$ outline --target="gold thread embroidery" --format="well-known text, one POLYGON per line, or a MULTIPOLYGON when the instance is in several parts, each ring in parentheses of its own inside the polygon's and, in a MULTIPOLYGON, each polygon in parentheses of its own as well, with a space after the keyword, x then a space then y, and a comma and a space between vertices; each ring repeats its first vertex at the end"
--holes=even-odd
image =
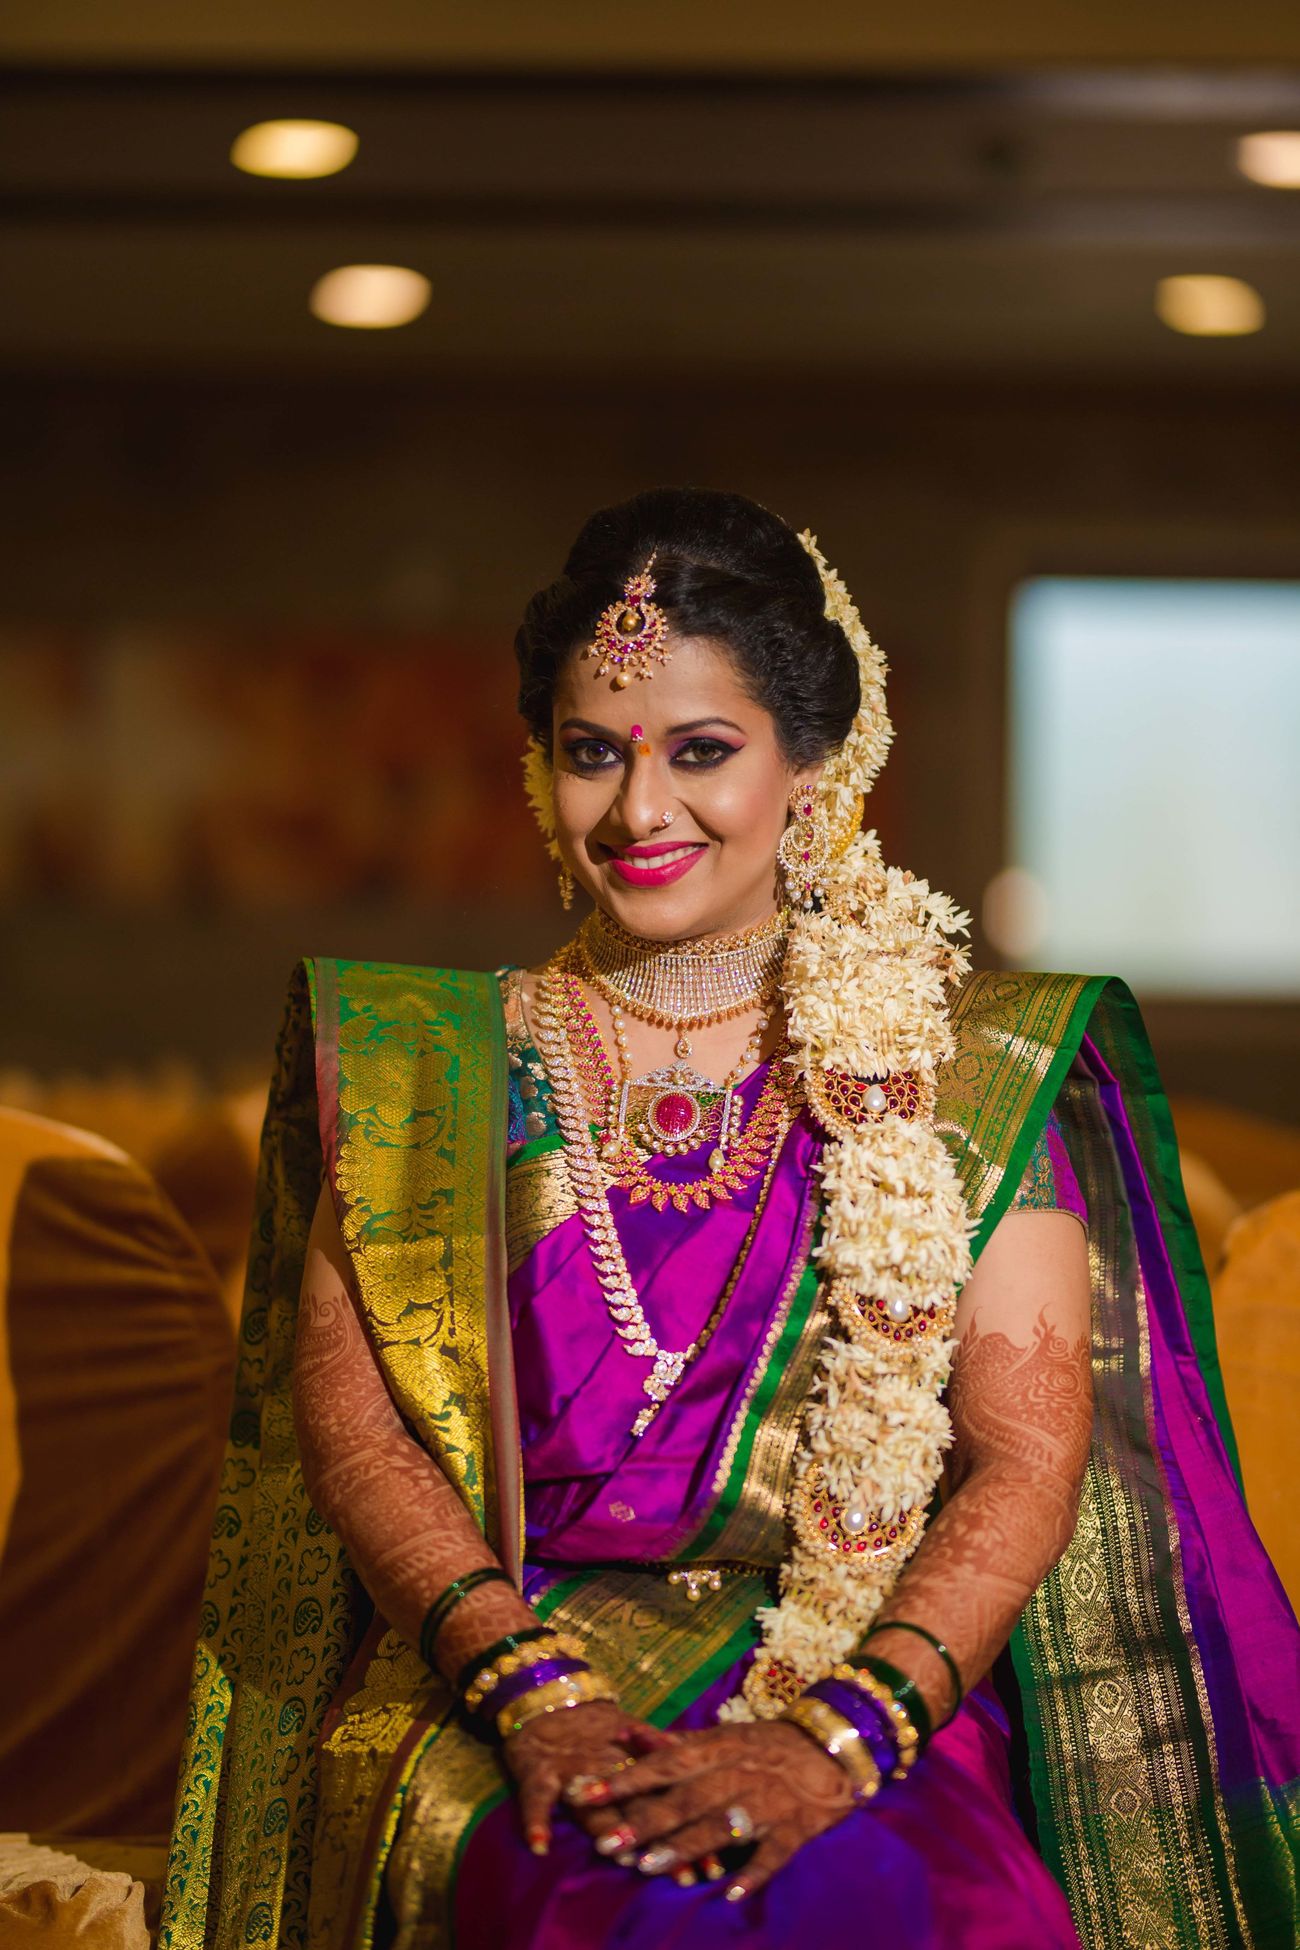
POLYGON ((976 1220, 987 1210, 1004 1176, 1009 1147, 1049 1069, 1086 979, 1082 976, 984 972, 970 977, 951 1006, 950 1021, 958 1045, 954 1057, 939 1070, 935 1129, 947 1140, 961 1175, 967 1207, 976 1220))
POLYGON ((1085 1198, 1099 1219, 1090 1240, 1094 1298, 1097 1426, 1076 1532, 1061 1561, 1026 1609, 1022 1623, 1045 1677, 1040 1696, 1053 1800, 1057 1804, 1067 1888, 1079 1933, 1096 1950, 1177 1950, 1190 1939, 1207 1950, 1241 1941, 1225 1928, 1206 1836, 1198 1820, 1198 1771, 1188 1738, 1186 1711, 1158 1612, 1154 1539, 1122 1458, 1130 1446, 1122 1422, 1149 1399, 1150 1357, 1145 1304, 1109 1130, 1093 1085, 1071 1077, 1060 1100, 1075 1134, 1085 1198), (1126 1643, 1144 1647, 1140 1663, 1125 1655, 1126 1643), (1102 1860, 1112 1866, 1113 1884, 1100 1873, 1102 1860))
POLYGON ((506 1178, 506 1243, 509 1272, 514 1273, 541 1241, 579 1210, 562 1152, 558 1148, 529 1156, 520 1156, 509 1166, 506 1178))
POLYGON ((486 1157, 485 1138, 493 1127, 495 1081, 489 1039, 469 1000, 467 976, 451 983, 443 972, 371 967, 366 972, 363 1003, 350 1005, 338 1033, 340 1129, 335 1178, 342 1209, 339 1217, 367 1314, 376 1327, 376 1348, 403 1413, 457 1486, 481 1526, 492 1529, 494 1493, 483 1280, 484 1189, 466 1180, 467 1161, 486 1157))
MULTIPOLYGON (((806 1403, 829 1320, 821 1282, 797 1346, 792 1351, 755 1437, 736 1505, 709 1548, 709 1555, 777 1567, 786 1555, 786 1507, 806 1403)), ((754 1396, 762 1382, 785 1328, 793 1302, 806 1270, 814 1216, 811 1210, 804 1219, 803 1240, 788 1280, 787 1289, 765 1341, 764 1348, 732 1426, 714 1483, 720 1490, 727 1484, 754 1396)))

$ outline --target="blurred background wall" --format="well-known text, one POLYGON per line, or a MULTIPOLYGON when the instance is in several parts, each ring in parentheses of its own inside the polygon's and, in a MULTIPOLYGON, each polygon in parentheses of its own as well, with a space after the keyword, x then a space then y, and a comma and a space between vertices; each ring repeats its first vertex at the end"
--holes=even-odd
MULTIPOLYGON (((593 506, 656 481, 736 486, 817 531, 891 660, 898 741, 872 811, 888 848, 972 907, 980 959, 1049 959, 1014 879, 1025 786, 1013 776, 1011 606, 1033 577, 1300 582, 1300 191, 1246 170, 1242 138, 1300 130, 1300 17, 1287 7, 929 7, 911 21, 860 6, 632 9, 408 6, 117 10, 85 1, 0 27, 0 389, 1 681, 0 978, 9 1080, 173 1065, 209 1082, 255 1075, 267 1058, 286 970, 302 951, 480 963, 541 953, 561 921, 517 792, 510 641, 519 612, 593 506), (346 168, 297 181, 251 174, 230 159, 242 131, 279 118, 320 118, 358 138, 346 168), (379 262, 428 280, 425 308, 398 329, 349 329, 312 313, 327 273, 379 262), (1204 274, 1236 281, 1231 329, 1175 330, 1161 280, 1204 274)), ((1300 1043, 1294 981, 1239 972, 1226 989, 1161 975, 1158 955, 1142 993, 1174 1089, 1289 1119, 1300 1043)), ((1288 803, 1246 833, 1285 901, 1297 864, 1288 803)), ((1149 713, 1154 770, 1178 763, 1165 714, 1109 672, 1107 710, 1149 713)), ((1206 926, 1250 933, 1251 916, 1206 872, 1206 926)), ((1239 736, 1216 769, 1216 816, 1253 764, 1239 736)), ((1300 717, 1295 684, 1258 700, 1261 724, 1300 717)), ((1161 813, 1137 800, 1130 849, 1139 859, 1161 813)), ((1226 632, 1223 681, 1251 681, 1226 632)))

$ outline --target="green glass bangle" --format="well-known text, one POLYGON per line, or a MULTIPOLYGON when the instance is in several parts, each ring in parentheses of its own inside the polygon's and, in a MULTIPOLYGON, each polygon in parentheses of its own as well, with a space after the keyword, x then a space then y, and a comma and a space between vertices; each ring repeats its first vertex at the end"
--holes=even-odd
POLYGON ((888 1662, 874 1655, 858 1654, 848 1662, 857 1669, 866 1670, 890 1690, 898 1704, 902 1706, 918 1732, 923 1746, 931 1738, 932 1725, 927 1705, 916 1680, 888 1662))
POLYGON ((499 1658, 526 1644, 554 1634, 554 1628, 542 1625, 537 1625, 503 1637, 466 1662, 456 1681, 455 1688, 458 1695, 462 1695, 478 1672, 492 1665, 499 1658))
POLYGON ((451 1613, 472 1591, 489 1582, 513 1583, 507 1574, 500 1566, 485 1566, 470 1572, 452 1582, 429 1607, 420 1630, 418 1650, 422 1659, 432 1669, 437 1669, 433 1654, 436 1640, 451 1613))
POLYGON ((952 1681, 955 1696, 953 1707, 948 1719, 954 1717, 965 1696, 965 1691, 958 1667, 948 1647, 925 1627, 895 1617, 872 1624, 864 1635, 862 1642, 864 1646, 877 1633, 889 1630, 909 1632, 919 1637, 930 1646, 942 1660, 947 1668, 952 1681))

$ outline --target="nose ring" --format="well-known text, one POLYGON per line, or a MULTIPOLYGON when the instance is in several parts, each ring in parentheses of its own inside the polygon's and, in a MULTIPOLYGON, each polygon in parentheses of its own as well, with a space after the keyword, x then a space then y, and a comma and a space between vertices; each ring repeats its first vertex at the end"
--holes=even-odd
POLYGON ((673 823, 677 815, 672 809, 664 812, 659 822, 658 829, 661 830, 667 827, 673 823))

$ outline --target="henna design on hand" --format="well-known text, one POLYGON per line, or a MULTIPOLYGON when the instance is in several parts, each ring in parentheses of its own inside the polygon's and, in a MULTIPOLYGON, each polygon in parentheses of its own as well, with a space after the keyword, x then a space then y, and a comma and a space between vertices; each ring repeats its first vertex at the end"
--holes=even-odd
POLYGON ((632 1719, 612 1702, 594 1702, 535 1718, 505 1741, 503 1751, 507 1768, 517 1785, 520 1816, 527 1844, 535 1854, 547 1853, 552 1815, 568 1784, 577 1778, 610 1776, 626 1766, 630 1756, 661 1750, 676 1743, 676 1737, 632 1719))
POLYGON ((744 1894, 765 1882, 803 1843, 843 1819, 854 1807, 852 1784, 844 1770, 799 1729, 777 1722, 716 1727, 682 1734, 671 1749, 635 1761, 607 1780, 609 1801, 580 1811, 579 1818, 602 1853, 610 1845, 642 1852, 645 1873, 668 1873, 734 1845, 727 1811, 739 1806, 753 1822, 757 1851, 734 1882, 744 1894))

